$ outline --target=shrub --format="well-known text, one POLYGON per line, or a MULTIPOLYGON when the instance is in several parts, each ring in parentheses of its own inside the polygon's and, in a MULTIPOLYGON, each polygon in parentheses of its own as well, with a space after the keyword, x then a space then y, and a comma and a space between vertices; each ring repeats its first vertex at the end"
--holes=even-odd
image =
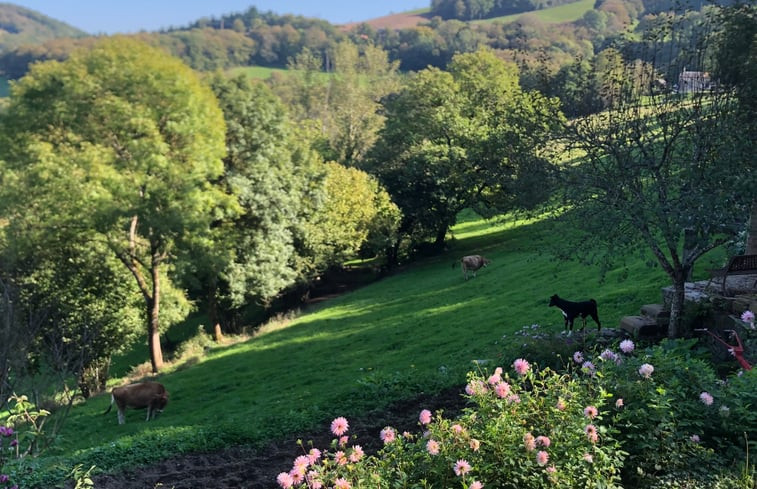
POLYGON ((607 414, 604 407, 607 395, 591 375, 580 378, 559 374, 552 369, 534 370, 525 360, 519 359, 514 364, 515 374, 504 373, 499 368, 489 375, 480 372, 470 373, 465 392, 473 405, 455 420, 446 419, 439 413, 422 412, 419 417, 422 431, 418 434, 398 433, 391 427, 386 427, 381 434, 384 446, 375 456, 365 456, 358 445, 350 445, 345 433, 346 421, 339 418, 332 425, 332 431, 337 437, 326 452, 312 451, 295 460, 292 471, 279 474, 278 482, 281 487, 387 488, 392 487, 461 487, 466 489, 524 487, 617 487, 624 454, 605 420, 607 414))

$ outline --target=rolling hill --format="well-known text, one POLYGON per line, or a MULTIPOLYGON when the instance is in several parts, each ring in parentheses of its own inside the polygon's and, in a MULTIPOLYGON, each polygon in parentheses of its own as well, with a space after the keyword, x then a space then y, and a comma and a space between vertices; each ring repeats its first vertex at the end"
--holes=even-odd
POLYGON ((9 3, 0 3, 0 54, 26 44, 38 44, 46 41, 63 37, 83 37, 88 35, 87 33, 60 21, 53 19, 35 11, 9 3))

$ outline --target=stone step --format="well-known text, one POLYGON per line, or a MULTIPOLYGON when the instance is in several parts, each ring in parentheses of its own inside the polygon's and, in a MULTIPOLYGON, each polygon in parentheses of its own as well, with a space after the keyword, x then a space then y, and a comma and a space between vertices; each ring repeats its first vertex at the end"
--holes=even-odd
POLYGON ((625 331, 633 337, 636 338, 647 336, 654 336, 662 334, 663 330, 656 319, 646 316, 624 316, 620 323, 620 329, 625 331))
POLYGON ((669 324, 670 315, 670 311, 666 309, 663 304, 647 304, 642 306, 640 311, 642 316, 645 316, 656 321, 659 328, 666 329, 669 324))

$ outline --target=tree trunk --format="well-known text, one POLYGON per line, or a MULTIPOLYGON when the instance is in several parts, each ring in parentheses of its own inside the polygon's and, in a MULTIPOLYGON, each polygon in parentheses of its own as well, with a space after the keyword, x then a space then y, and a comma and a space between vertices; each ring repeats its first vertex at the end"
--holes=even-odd
POLYGON ((670 306, 670 316, 668 330, 668 337, 672 339, 677 338, 682 332, 682 327, 683 313, 685 298, 685 275, 682 273, 674 278, 673 289, 673 295, 670 306))
POLYGON ((753 199, 751 207, 750 217, 747 229, 748 234, 747 238, 746 249, 745 254, 757 254, 757 199, 753 199))
POLYGON ((153 262, 151 268, 153 287, 153 291, 151 300, 147 301, 149 323, 148 339, 152 368, 154 373, 158 373, 164 364, 163 359, 160 341, 159 323, 160 295, 160 281, 159 266, 154 254, 153 262))
POLYGON ((217 288, 214 280, 208 293, 208 310, 209 318, 213 327, 214 342, 220 343, 223 339, 223 332, 221 326, 218 311, 217 288))
POLYGON ((437 230, 437 233, 434 244, 436 249, 438 250, 442 249, 443 245, 444 245, 447 232, 448 226, 445 224, 437 230))

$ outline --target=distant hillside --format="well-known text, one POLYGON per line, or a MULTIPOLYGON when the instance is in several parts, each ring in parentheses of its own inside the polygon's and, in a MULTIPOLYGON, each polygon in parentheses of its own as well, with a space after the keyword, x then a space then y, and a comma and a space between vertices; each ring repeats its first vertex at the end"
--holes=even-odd
POLYGON ((87 36, 87 33, 62 22, 53 19, 35 11, 9 3, 0 3, 0 53, 6 52, 26 44, 39 44, 49 40, 65 37, 80 37, 87 36))
POLYGON ((429 14, 430 8, 415 10, 402 13, 392 14, 359 22, 354 22, 342 25, 341 28, 344 30, 349 30, 361 24, 366 24, 375 29, 403 29, 417 26, 422 23, 426 23, 432 18, 429 14))

